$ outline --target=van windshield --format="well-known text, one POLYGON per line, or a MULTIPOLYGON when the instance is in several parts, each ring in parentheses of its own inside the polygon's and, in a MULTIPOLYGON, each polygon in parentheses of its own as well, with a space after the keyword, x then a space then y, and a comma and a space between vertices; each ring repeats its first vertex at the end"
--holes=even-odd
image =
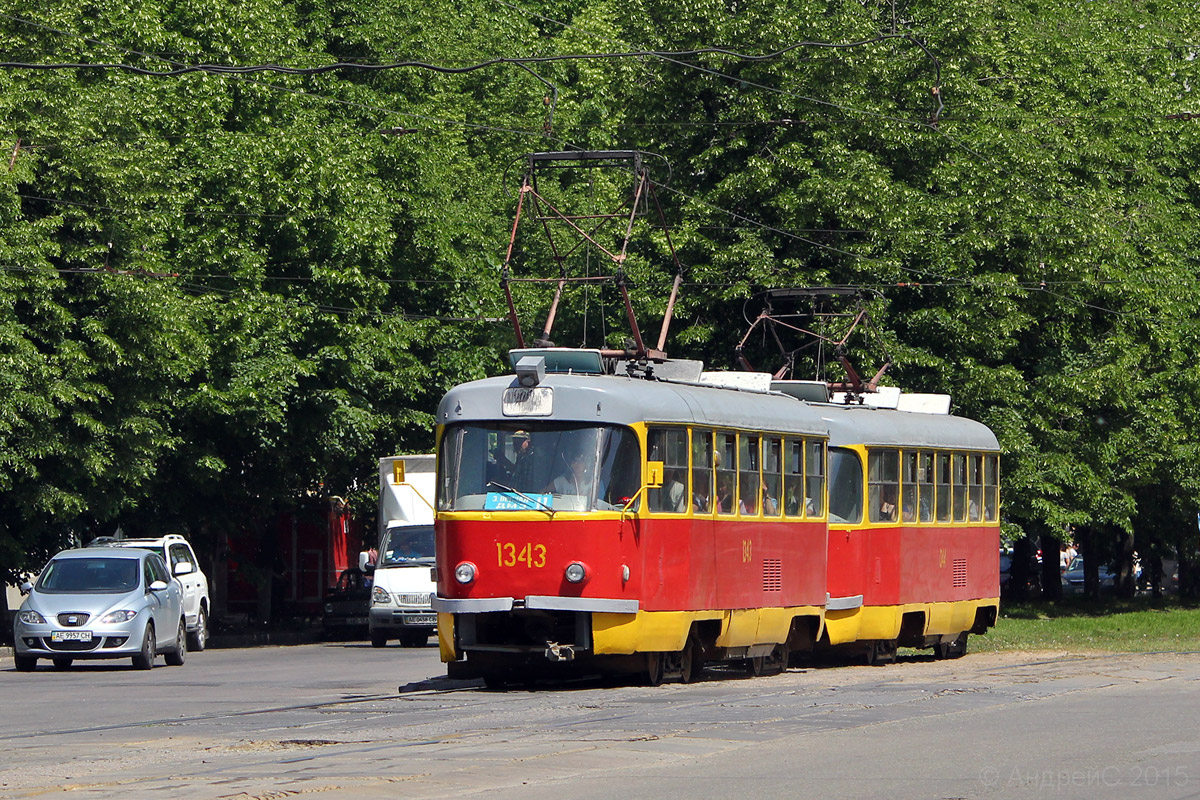
POLYGON ((384 533, 380 546, 377 567, 383 567, 407 564, 434 564, 434 525, 409 525, 391 527, 384 533))

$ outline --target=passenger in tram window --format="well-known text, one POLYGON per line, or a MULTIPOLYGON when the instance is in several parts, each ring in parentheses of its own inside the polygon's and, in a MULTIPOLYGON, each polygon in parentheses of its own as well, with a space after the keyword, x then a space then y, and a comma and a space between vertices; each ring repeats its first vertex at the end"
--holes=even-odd
POLYGON ((906 497, 903 504, 902 513, 902 518, 904 522, 911 522, 916 521, 917 517, 916 509, 913 504, 911 498, 906 497))
POLYGON ((752 516, 757 514, 758 509, 759 487, 757 473, 743 473, 739 490, 739 513, 752 516))
POLYGON ((686 509, 686 485, 683 472, 678 468, 668 468, 666 473, 663 490, 663 496, 664 502, 662 510, 669 513, 684 513, 686 509))
POLYGON ((589 496, 591 491, 592 477, 588 468, 588 457, 583 451, 573 453, 567 459, 568 468, 553 480, 546 490, 561 495, 580 495, 589 496))
POLYGON ((523 430, 517 430, 511 436, 511 445, 514 456, 511 472, 512 480, 516 488, 525 491, 529 491, 533 476, 533 470, 535 461, 533 457, 533 444, 529 433, 523 430))
POLYGON ((717 509, 718 513, 731 513, 734 508, 734 482, 731 474, 727 472, 718 473, 717 504, 717 509))
POLYGON ((896 521, 897 507, 894 487, 887 485, 882 486, 880 509, 879 517, 880 521, 896 521))
POLYGON ((769 486, 764 486, 762 494, 762 502, 763 514, 766 516, 779 516, 779 510, 778 501, 771 495, 769 486))

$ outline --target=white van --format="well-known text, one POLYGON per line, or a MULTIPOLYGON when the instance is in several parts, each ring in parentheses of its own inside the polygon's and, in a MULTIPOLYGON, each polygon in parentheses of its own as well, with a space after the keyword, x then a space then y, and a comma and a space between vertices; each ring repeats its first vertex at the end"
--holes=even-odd
POLYGON ((384 647, 390 639, 396 639, 404 646, 423 646, 436 631, 436 615, 431 606, 431 596, 436 589, 432 571, 434 566, 434 521, 435 455, 396 456, 380 459, 379 532, 377 555, 373 560, 370 553, 360 553, 360 568, 373 579, 369 620, 370 641, 374 647, 384 647))

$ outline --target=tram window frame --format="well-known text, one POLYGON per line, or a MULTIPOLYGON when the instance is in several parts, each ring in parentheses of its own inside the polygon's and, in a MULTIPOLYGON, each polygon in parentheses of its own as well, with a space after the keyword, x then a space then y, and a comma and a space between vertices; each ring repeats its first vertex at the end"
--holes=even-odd
POLYGON ((783 454, 781 437, 768 435, 763 437, 761 442, 762 452, 761 505, 762 515, 766 517, 777 517, 781 516, 783 454))
POLYGON ((867 474, 869 521, 891 523, 898 521, 898 508, 900 481, 900 451, 894 448, 870 449, 867 456, 867 474))
POLYGON ((965 453, 952 453, 953 511, 953 518, 955 522, 964 522, 967 518, 967 463, 965 453))
POLYGON ((998 518, 999 494, 999 458, 997 454, 985 454, 984 459, 984 479, 983 490, 984 494, 983 515, 984 521, 993 522, 998 518))
POLYGON ((713 512, 714 485, 715 479, 713 465, 713 431, 692 429, 690 433, 691 439, 691 510, 698 514, 709 514, 713 512))
POLYGON ((715 494, 717 515, 725 516, 735 515, 738 509, 736 493, 737 477, 737 448, 736 433, 729 431, 717 431, 715 435, 714 452, 715 494), (727 484, 727 490, 722 484, 727 484))
POLYGON ((803 518, 805 514, 805 505, 803 500, 805 481, 805 439, 792 437, 785 437, 783 449, 784 461, 784 496, 787 500, 783 503, 785 516, 791 518, 803 518))
POLYGON ((977 522, 982 520, 983 496, 983 455, 974 453, 967 456, 968 495, 967 499, 968 509, 968 521, 977 522))
POLYGON ((900 488, 901 506, 901 521, 905 523, 917 522, 918 496, 918 484, 917 480, 919 457, 919 451, 906 450, 901 453, 901 484, 900 488))
POLYGON ((805 516, 819 518, 825 516, 826 474, 827 451, 825 441, 820 439, 805 439, 805 516))
POLYGON ((688 430, 681 427, 655 427, 647 429, 647 461, 662 461, 664 468, 662 487, 651 488, 647 492, 647 509, 653 513, 677 515, 687 514, 690 494, 688 488, 689 457, 688 430))
POLYGON ((951 453, 938 451, 935 455, 936 508, 935 519, 939 523, 952 521, 952 506, 951 453))
POLYGON ((750 517, 760 516, 762 496, 761 455, 760 447, 762 436, 739 431, 737 452, 738 456, 737 473, 737 507, 739 515, 750 517), (746 503, 748 494, 753 494, 752 505, 746 503))
POLYGON ((933 522, 936 504, 935 453, 923 450, 918 452, 917 478, 918 484, 918 522, 933 522))
POLYGON ((827 450, 829 458, 828 466, 829 492, 829 514, 830 524, 858 525, 862 522, 864 472, 861 458, 855 450, 845 447, 832 447, 827 450))

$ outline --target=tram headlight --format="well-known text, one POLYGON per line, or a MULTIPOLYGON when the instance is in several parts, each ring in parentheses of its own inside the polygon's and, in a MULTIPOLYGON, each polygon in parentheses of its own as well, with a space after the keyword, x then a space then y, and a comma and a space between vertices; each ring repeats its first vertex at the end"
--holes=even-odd
POLYGON ((477 568, 473 563, 464 561, 460 563, 455 567, 454 574, 455 579, 461 584, 465 585, 474 582, 477 572, 477 568))
POLYGON ((565 568, 565 577, 568 582, 574 584, 582 583, 587 578, 587 571, 584 565, 579 562, 573 562, 565 568))

